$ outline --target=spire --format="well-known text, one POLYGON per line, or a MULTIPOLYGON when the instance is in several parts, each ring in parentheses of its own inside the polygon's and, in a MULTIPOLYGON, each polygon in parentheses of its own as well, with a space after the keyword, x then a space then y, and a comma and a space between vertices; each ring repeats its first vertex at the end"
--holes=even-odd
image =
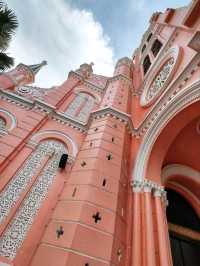
MULTIPOLYGON (((34 83, 36 74, 38 73, 41 68, 45 65, 47 65, 47 63, 46 61, 42 61, 40 64, 28 65, 22 63, 18 64, 15 68, 8 72, 1 74, 8 78, 9 76, 9 82, 13 83, 8 87, 11 88, 11 87, 13 88, 17 86, 21 86, 29 84, 34 83)), ((1 82, 0 84, 1 86, 1 82)))
POLYGON ((43 66, 47 65, 47 61, 43 60, 40 64, 28 65, 28 66, 32 71, 35 76, 43 66))

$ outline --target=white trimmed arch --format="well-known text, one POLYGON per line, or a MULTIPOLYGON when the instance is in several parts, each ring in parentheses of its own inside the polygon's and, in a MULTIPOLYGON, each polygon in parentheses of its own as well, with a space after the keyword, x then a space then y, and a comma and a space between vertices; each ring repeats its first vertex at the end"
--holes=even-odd
POLYGON ((9 132, 10 131, 16 127, 17 125, 17 120, 15 116, 10 112, 9 111, 2 108, 0 108, 0 117, 4 118, 6 122, 6 128, 9 132))
POLYGON ((200 80, 196 82, 182 90, 178 93, 176 97, 172 98, 170 102, 165 106, 162 111, 152 123, 150 127, 144 137, 141 144, 137 155, 132 174, 132 179, 142 181, 145 177, 147 168, 150 155, 154 144, 161 132, 170 121, 180 112, 187 107, 196 102, 200 101, 200 80))
POLYGON ((70 151, 71 150, 72 150, 72 154, 71 155, 75 158, 78 152, 78 148, 76 142, 69 136, 65 133, 60 132, 55 130, 44 130, 39 132, 38 132, 31 138, 31 142, 36 143, 38 143, 41 139, 50 138, 56 138, 64 142, 70 151), (70 144, 70 148, 69 146, 70 144))

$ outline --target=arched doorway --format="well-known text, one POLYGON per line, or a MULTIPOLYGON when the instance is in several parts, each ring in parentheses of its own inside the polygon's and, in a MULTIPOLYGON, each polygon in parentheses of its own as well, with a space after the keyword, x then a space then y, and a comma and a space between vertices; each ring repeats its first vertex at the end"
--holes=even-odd
POLYGON ((162 172, 161 177, 163 185, 166 187, 168 204, 166 211, 169 233, 173 263, 174 266, 196 266, 200 265, 200 185, 200 168, 199 164, 200 152, 200 137, 198 128, 199 122, 199 118, 195 118, 182 129, 169 146, 164 158, 162 165, 162 172))
MULTIPOLYGON (((152 123, 145 134, 140 145, 135 162, 132 176, 136 189, 139 185, 143 188, 138 188, 138 191, 148 191, 142 187, 145 186, 152 185, 156 187, 162 187, 174 190, 189 202, 191 208, 200 216, 200 166, 199 162, 200 154, 200 133, 199 135, 200 106, 199 93, 200 83, 198 82, 183 90, 170 101, 163 106, 161 111, 157 113, 152 119, 152 123), (167 179, 163 174, 163 169, 171 165, 172 166, 180 165, 184 166, 181 172, 168 175, 167 179), (191 169, 192 176, 188 175, 188 171, 184 168, 191 169)), ((153 233, 154 237, 154 257, 158 258, 160 265, 173 266, 171 258, 170 244, 168 234, 168 228, 165 213, 166 208, 165 205, 166 202, 162 195, 153 190, 149 189, 154 198, 152 204, 153 208, 155 207, 156 220, 153 233)), ((144 210, 145 216, 150 215, 154 216, 154 209, 149 211, 149 208, 145 208, 139 200, 140 196, 135 188, 133 190, 133 203, 140 210, 144 210)), ((138 239, 145 248, 148 239, 143 237, 143 235, 138 233, 133 242, 137 247, 138 239)), ((142 229, 148 231, 149 229, 148 223, 142 229)), ((133 256, 137 255, 134 248, 133 256)), ((140 260, 146 255, 141 254, 140 260)), ((143 218, 139 219, 135 222, 141 221, 143 218)), ((178 266, 182 266, 179 262, 178 266)), ((134 214, 137 212, 133 210, 134 214)))
POLYGON ((186 199, 174 190, 170 189, 167 189, 168 201, 169 202, 166 213, 167 213, 168 227, 169 225, 169 232, 171 247, 173 262, 174 266, 200 266, 200 222, 199 218, 195 212, 186 199))

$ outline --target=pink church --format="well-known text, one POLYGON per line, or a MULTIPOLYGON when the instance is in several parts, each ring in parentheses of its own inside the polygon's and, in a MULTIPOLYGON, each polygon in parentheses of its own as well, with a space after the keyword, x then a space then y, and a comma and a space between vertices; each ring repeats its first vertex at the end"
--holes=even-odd
POLYGON ((112 77, 101 76, 93 73, 92 64, 84 63, 76 70, 69 73, 66 81, 60 86, 48 89, 31 86, 37 73, 46 62, 36 65, 19 64, 15 69, 0 75, 0 231, 0 266, 195 266, 200 266, 200 70, 200 0, 194 0, 187 6, 176 9, 168 9, 163 13, 157 12, 152 15, 149 27, 144 34, 140 45, 131 58, 125 57, 118 61, 112 77))

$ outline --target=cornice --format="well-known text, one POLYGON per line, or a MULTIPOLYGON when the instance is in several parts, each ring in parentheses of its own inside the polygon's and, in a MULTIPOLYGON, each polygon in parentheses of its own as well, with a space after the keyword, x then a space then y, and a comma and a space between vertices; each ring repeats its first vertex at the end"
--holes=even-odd
POLYGON ((5 90, 2 88, 0 88, 0 98, 6 100, 8 102, 13 103, 23 108, 28 109, 32 107, 34 102, 31 100, 24 97, 11 92, 12 91, 5 90))
POLYGON ((114 76, 110 78, 109 78, 107 83, 106 86, 106 88, 109 83, 113 81, 120 80, 124 80, 130 82, 128 83, 132 83, 132 80, 127 77, 126 76, 122 74, 119 74, 114 76))
POLYGON ((101 93, 103 92, 105 88, 103 88, 93 83, 86 80, 81 74, 74 71, 70 71, 68 77, 71 75, 72 75, 76 76, 79 80, 83 82, 83 84, 86 84, 87 85, 94 90, 99 92, 101 93))
POLYGON ((50 116, 52 119, 53 120, 62 123, 60 124, 64 124, 80 131, 83 132, 87 131, 87 124, 82 123, 77 120, 71 118, 65 114, 57 111, 55 111, 51 113, 50 116))
POLYGON ((110 106, 111 107, 108 107, 101 109, 95 111, 91 114, 94 119, 100 118, 108 115, 120 120, 121 122, 125 123, 128 127, 130 132, 134 131, 133 130, 133 125, 131 117, 129 114, 122 112, 119 110, 115 108, 110 106))

